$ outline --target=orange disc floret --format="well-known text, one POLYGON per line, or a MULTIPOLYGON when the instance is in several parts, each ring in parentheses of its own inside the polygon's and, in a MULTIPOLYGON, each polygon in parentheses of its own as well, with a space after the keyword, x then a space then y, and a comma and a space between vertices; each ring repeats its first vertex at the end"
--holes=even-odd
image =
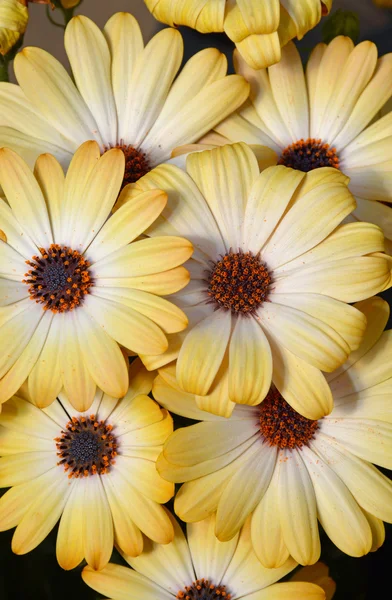
POLYGON ((178 592, 176 598, 180 600, 231 600, 232 595, 227 592, 226 586, 222 585, 216 586, 207 579, 202 578, 195 581, 191 585, 186 587, 178 592))
POLYGON ((302 139, 288 146, 282 153, 278 164, 298 170, 306 172, 323 167, 330 167, 339 168, 339 159, 335 147, 330 147, 328 143, 323 143, 321 139, 308 138, 307 140, 302 139))

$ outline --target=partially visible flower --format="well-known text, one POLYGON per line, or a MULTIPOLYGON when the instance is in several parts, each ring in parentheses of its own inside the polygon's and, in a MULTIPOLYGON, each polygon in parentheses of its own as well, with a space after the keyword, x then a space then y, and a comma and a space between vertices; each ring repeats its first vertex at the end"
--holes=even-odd
POLYGON ((332 0, 203 0, 175 0, 145 0, 147 7, 157 19, 172 26, 183 25, 193 28, 202 33, 223 32, 233 41, 246 62, 255 69, 261 69, 278 62, 281 57, 281 47, 295 37, 300 39, 320 22, 321 17, 328 14, 332 6, 332 0))
POLYGON ((355 208, 355 202, 347 187, 348 179, 336 169, 326 168, 306 173, 283 166, 269 167, 261 172, 255 155, 246 144, 239 143, 188 155, 185 170, 171 164, 160 165, 129 188, 129 197, 156 188, 168 192, 168 202, 162 214, 146 232, 150 236, 181 233, 191 240, 196 250, 187 265, 191 275, 191 283, 169 299, 187 313, 190 326, 180 335, 170 336, 168 351, 152 357, 142 353, 142 359, 147 368, 156 368, 178 357, 176 373, 179 384, 185 391, 196 394, 199 406, 227 416, 231 413, 236 403, 258 405, 266 395, 272 380, 291 406, 309 418, 318 419, 332 410, 332 395, 320 371, 332 371, 342 364, 361 341, 366 322, 364 315, 348 304, 368 297, 382 290, 390 282, 390 267, 383 251, 384 241, 381 229, 370 223, 340 224, 355 208), (203 400, 222 378, 228 388, 223 401, 203 400))
MULTIPOLYGON (((15 394, 26 378, 33 401, 42 408, 50 404, 64 387, 71 403, 79 410, 87 410, 93 401, 97 386, 113 397, 121 398, 128 388, 127 365, 119 345, 136 352, 162 353, 168 348, 166 334, 186 328, 187 318, 181 310, 160 296, 178 290, 188 282, 189 274, 181 265, 193 252, 192 244, 183 238, 170 236, 136 240, 161 212, 167 200, 166 193, 158 191, 150 192, 132 200, 112 217, 110 213, 121 187, 124 171, 124 154, 118 149, 113 149, 101 156, 98 143, 91 141, 82 145, 73 158, 66 177, 55 158, 49 154, 41 155, 36 162, 34 174, 20 157, 9 149, 0 149, 0 182, 8 202, 0 199, 0 227, 8 241, 0 240, 0 404, 15 394)), ((127 189, 119 196, 125 200, 127 189)))
POLYGON ((73 569, 84 559, 95 569, 102 569, 110 559, 114 543, 124 552, 132 556, 138 556, 143 550, 143 533, 162 545, 173 540, 173 526, 161 504, 166 502, 173 496, 174 486, 161 478, 155 469, 155 460, 173 427, 171 416, 146 395, 150 392, 153 375, 144 369, 139 360, 135 360, 130 369, 130 387, 125 397, 119 401, 98 390, 89 412, 77 413, 63 392, 48 409, 42 410, 32 404, 28 394, 22 391, 5 405, 0 416, 0 487, 12 487, 0 498, 0 531, 16 527, 12 541, 12 549, 17 554, 26 554, 40 544, 60 519, 56 548, 59 564, 65 569, 73 569))
POLYGON ((392 52, 378 58, 376 44, 366 41, 355 46, 350 38, 341 36, 334 39, 329 45, 319 44, 312 51, 305 74, 299 53, 291 42, 283 49, 281 62, 265 70, 256 71, 250 68, 236 51, 234 58, 236 71, 244 76, 251 85, 250 102, 215 128, 215 132, 205 137, 203 143, 222 144, 242 141, 252 145, 261 144, 276 151, 279 163, 303 171, 329 166, 339 169, 350 178, 349 188, 356 198, 357 205, 350 218, 354 221, 370 221, 382 228, 387 239, 387 251, 392 254, 392 212, 388 203, 392 203, 392 112, 386 113, 381 117, 380 111, 392 96, 392 52))
POLYGON ((17 42, 24 33, 26 29, 28 21, 28 15, 27 0, 0 0, 0 53, 5 56, 17 42))
MULTIPOLYGON (((264 566, 274 568, 283 564, 290 555, 301 564, 314 564, 320 557, 318 521, 335 545, 350 556, 361 556, 380 547, 385 537, 383 520, 392 524, 392 482, 371 463, 392 469, 392 330, 382 332, 389 316, 389 305, 380 298, 375 297, 355 305, 367 317, 368 326, 362 343, 341 368, 327 376, 335 405, 330 415, 318 420, 309 420, 297 413, 273 385, 265 400, 257 407, 237 406, 229 418, 219 417, 200 410, 193 396, 182 391, 176 383, 174 366, 161 368, 153 386, 153 397, 168 410, 202 422, 175 431, 168 439, 157 462, 157 469, 164 478, 175 483, 185 482, 176 495, 174 506, 176 514, 185 522, 196 522, 216 512, 215 534, 222 541, 232 540, 251 513, 251 534, 254 551, 264 566)), ((227 395, 227 389, 221 383, 215 390, 216 397, 227 395)), ((299 374, 305 390, 311 393, 307 379, 299 374)))
POLYGON ((315 565, 303 567, 296 572, 290 579, 290 581, 303 582, 310 582, 322 587, 326 595, 326 600, 332 600, 336 590, 336 583, 329 574, 329 569, 327 565, 321 562, 318 562, 314 564, 315 565))
POLYGON ((145 47, 138 23, 130 13, 117 13, 110 18, 102 32, 93 21, 84 16, 74 17, 68 24, 65 34, 65 44, 75 83, 58 60, 44 50, 27 46, 15 57, 14 70, 20 87, 6 83, 0 84, 0 145, 16 150, 31 167, 40 153, 49 152, 57 158, 63 167, 67 167, 74 153, 81 143, 92 139, 97 140, 101 154, 113 147, 121 148, 126 160, 123 185, 135 181, 158 164, 168 159, 174 147, 193 142, 206 133, 245 101, 249 92, 249 85, 240 75, 227 75, 227 61, 224 55, 214 48, 205 49, 192 57, 178 74, 183 56, 183 43, 181 35, 177 30, 167 28, 155 35, 145 47))
POLYGON ((286 597, 292 600, 325 600, 324 590, 313 583, 286 582, 275 583, 295 568, 296 564, 292 559, 288 559, 279 569, 266 569, 258 562, 251 545, 249 521, 243 528, 230 542, 222 543, 217 540, 214 534, 214 516, 187 526, 187 540, 174 516, 169 514, 174 527, 175 534, 173 542, 164 546, 153 543, 146 544, 146 552, 136 558, 131 558, 123 553, 124 558, 133 569, 110 563, 100 572, 93 571, 90 567, 85 567, 82 573, 85 583, 109 599, 118 600, 141 598, 139 600, 191 600, 195 599, 206 600, 281 600, 286 597))

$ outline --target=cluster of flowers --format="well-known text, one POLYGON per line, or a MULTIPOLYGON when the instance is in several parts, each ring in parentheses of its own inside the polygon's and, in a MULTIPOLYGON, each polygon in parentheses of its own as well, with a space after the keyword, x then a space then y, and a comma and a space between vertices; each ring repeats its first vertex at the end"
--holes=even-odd
POLYGON ((65 45, 74 78, 46 51, 28 46, 17 54, 14 66, 18 84, 0 83, 0 395, 0 486, 11 488, 0 498, 0 531, 16 527, 11 548, 20 555, 35 549, 58 522, 57 559, 63 569, 73 569, 85 559, 84 582, 109 598, 234 600, 331 599, 334 586, 321 565, 287 583, 275 583, 298 565, 315 565, 320 555, 318 520, 335 545, 352 557, 379 549, 385 536, 383 521, 392 522, 392 483, 372 463, 392 469, 392 334, 384 330, 389 314, 388 303, 375 295, 391 287, 392 217, 387 203, 392 201, 392 113, 387 109, 392 92, 392 54, 378 59, 375 44, 338 37, 313 49, 305 72, 291 37, 304 35, 330 9, 331 0, 265 2, 210 0, 174 3, 145 0, 158 19, 195 26, 202 31, 225 30, 236 43, 234 75, 227 75, 227 59, 213 47, 195 54, 179 72, 183 54, 182 35, 174 28, 164 28, 144 47, 139 25, 130 13, 113 14, 103 31, 84 15, 73 18, 65 31, 65 45), (187 524, 187 540, 176 518, 163 505, 174 496, 174 483, 183 483, 174 499, 175 514, 187 524), (173 413, 199 422, 173 432, 173 413), (114 544, 132 569, 109 563, 114 544))

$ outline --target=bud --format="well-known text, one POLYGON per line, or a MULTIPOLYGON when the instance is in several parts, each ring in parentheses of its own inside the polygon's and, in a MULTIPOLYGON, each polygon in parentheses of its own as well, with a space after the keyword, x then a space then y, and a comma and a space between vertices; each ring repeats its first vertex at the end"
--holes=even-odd
POLYGON ((322 29, 323 35, 323 41, 328 44, 332 41, 332 39, 340 35, 347 36, 351 38, 355 44, 359 37, 359 18, 356 12, 339 9, 331 15, 325 22, 322 29))

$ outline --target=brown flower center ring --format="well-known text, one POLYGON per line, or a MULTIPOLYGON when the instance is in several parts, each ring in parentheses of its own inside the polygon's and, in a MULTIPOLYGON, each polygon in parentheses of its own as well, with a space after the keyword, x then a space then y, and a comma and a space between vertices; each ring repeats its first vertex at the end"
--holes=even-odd
POLYGON ((258 255, 254 255, 250 252, 239 252, 235 253, 230 252, 224 256, 219 261, 215 262, 207 277, 208 288, 207 293, 211 301, 215 303, 217 307, 230 310, 234 313, 252 314, 266 298, 271 281, 270 274, 258 255))
POLYGON ((296 412, 283 398, 276 388, 271 387, 264 401, 259 405, 260 415, 259 425, 261 434, 270 446, 276 446, 282 449, 288 448, 289 449, 300 448, 308 443, 314 436, 319 426, 317 420, 310 420, 296 412))
POLYGON ((316 139, 310 138, 306 140, 302 139, 290 145, 283 151, 278 164, 298 170, 306 172, 323 167, 330 167, 339 168, 339 159, 335 148, 323 143, 321 139, 316 139))
POLYGON ((23 282, 29 285, 30 298, 43 305, 43 310, 50 310, 55 313, 59 313, 71 310, 80 305, 93 283, 89 270, 90 264, 81 253, 66 246, 61 246, 53 243, 48 249, 40 248, 41 256, 33 256, 31 260, 25 262, 32 268, 25 275, 23 282))
POLYGON ((232 596, 226 590, 226 586, 216 586, 207 579, 203 578, 192 583, 192 585, 186 587, 178 592, 176 598, 180 600, 231 600, 232 596))
POLYGON ((119 148, 123 153, 125 157, 125 166, 124 177, 121 189, 123 189, 127 184, 134 183, 150 171, 151 167, 145 153, 138 150, 131 145, 126 145, 122 141, 115 146, 105 147, 105 152, 111 148, 119 148))
POLYGON ((60 460, 57 465, 63 465, 65 470, 68 474, 68 478, 80 477, 98 474, 102 475, 108 472, 110 468, 115 462, 115 458, 117 454, 117 445, 115 436, 111 433, 113 428, 112 425, 107 424, 103 421, 97 422, 94 414, 88 418, 83 416, 75 417, 66 425, 66 430, 61 432, 61 437, 55 438, 57 450, 57 454, 60 460))

